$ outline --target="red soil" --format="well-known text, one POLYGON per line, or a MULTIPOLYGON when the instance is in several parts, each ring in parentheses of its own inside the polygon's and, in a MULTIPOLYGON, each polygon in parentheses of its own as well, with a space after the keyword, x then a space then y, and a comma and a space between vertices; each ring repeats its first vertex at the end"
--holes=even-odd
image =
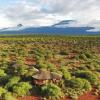
POLYGON ((33 96, 26 96, 24 97, 18 99, 20 100, 40 100, 39 97, 33 96))
POLYGON ((35 65, 36 63, 35 59, 30 58, 26 58, 25 60, 25 64, 28 65, 35 65))
MULTIPOLYGON (((91 94, 93 93, 89 92, 87 93, 86 93, 78 98, 78 100, 100 100, 100 96, 96 96, 91 94)), ((18 99, 21 100, 40 100, 40 98, 39 97, 31 96, 26 96, 18 99)), ((66 98, 64 99, 61 100, 71 100, 73 99, 66 98)))
POLYGON ((78 100, 100 100, 100 96, 91 95, 93 94, 89 92, 85 94, 81 96, 80 96, 78 100))

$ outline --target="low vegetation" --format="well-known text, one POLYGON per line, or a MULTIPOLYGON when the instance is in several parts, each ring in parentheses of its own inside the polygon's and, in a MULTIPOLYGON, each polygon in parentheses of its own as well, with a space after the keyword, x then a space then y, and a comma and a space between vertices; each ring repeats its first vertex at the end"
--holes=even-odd
POLYGON ((39 35, 41 36, 35 35, 30 35, 24 36, 18 35, 20 36, 15 35, 17 36, 4 36, 0 37, 0 100, 18 100, 18 98, 25 96, 37 95, 41 97, 41 99, 45 100, 59 100, 63 98, 68 97, 74 99, 76 99, 81 95, 85 93, 95 89, 94 95, 100 95, 100 37, 98 36, 74 36, 76 37, 68 36, 57 36, 39 35), (52 80, 48 75, 48 79, 41 80, 45 83, 41 85, 41 81, 40 79, 38 84, 36 84, 33 77, 37 72, 42 70, 43 72, 47 71, 54 74, 52 75, 55 75, 52 80))

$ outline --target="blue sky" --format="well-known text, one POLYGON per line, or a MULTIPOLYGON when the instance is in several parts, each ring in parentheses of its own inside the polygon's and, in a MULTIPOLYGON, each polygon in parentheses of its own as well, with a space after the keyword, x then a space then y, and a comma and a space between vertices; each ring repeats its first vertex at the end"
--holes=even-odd
POLYGON ((96 30, 100 29, 100 0, 0 0, 0 28, 16 26, 17 24, 21 23, 26 26, 44 26, 51 25, 60 21, 65 20, 77 20, 72 23, 69 24, 69 26, 77 26, 75 27, 82 26, 92 26, 96 28, 96 30))

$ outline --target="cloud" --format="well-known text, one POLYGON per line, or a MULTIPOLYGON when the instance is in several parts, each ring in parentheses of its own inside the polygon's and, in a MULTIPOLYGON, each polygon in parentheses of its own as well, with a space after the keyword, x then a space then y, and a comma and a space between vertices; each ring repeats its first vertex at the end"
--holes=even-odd
POLYGON ((10 0, 10 3, 6 4, 6 6, 2 7, 0 11, 0 18, 4 20, 0 22, 2 22, 2 26, 5 26, 9 24, 9 26, 14 25, 21 23, 25 25, 43 26, 48 25, 53 25, 51 24, 56 23, 62 20, 68 20, 72 19, 73 20, 78 20, 75 22, 68 25, 73 26, 89 26, 87 25, 93 26, 98 28, 99 26, 100 25, 94 20, 99 20, 100 18, 100 0, 56 0, 58 1, 54 0, 10 0), (1 15, 3 15, 2 18, 1 17, 1 15), (96 23, 98 24, 97 26, 96 23), (95 26, 94 24, 95 23, 95 26))

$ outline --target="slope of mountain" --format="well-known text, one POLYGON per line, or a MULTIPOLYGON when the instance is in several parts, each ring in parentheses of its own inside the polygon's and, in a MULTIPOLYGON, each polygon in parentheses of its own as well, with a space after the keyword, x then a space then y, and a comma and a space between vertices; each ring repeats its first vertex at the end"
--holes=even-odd
POLYGON ((52 27, 65 28, 69 27, 69 23, 75 22, 75 20, 64 20, 60 22, 53 25, 52 26, 52 27))
POLYGON ((59 34, 62 35, 60 34, 64 35, 62 34, 69 35, 79 35, 94 34, 100 34, 100 31, 94 32, 95 31, 90 31, 88 30, 92 30, 95 28, 90 26, 91 27, 70 27, 69 24, 71 22, 73 22, 73 20, 65 20, 63 21, 62 21, 58 23, 51 26, 43 27, 36 27, 28 26, 24 26, 21 24, 17 25, 16 27, 12 27, 6 28, 0 30, 0 34, 5 34, 3 33, 8 34, 59 34))

